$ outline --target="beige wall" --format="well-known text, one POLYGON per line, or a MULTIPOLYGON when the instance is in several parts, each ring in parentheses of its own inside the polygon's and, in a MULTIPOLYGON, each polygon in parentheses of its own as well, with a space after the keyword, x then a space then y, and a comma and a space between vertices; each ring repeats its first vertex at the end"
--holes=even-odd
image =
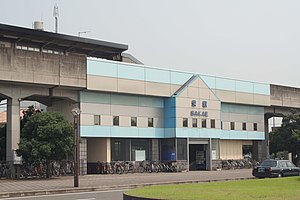
POLYGON ((243 157, 242 153, 242 149, 243 145, 253 145, 253 143, 252 141, 234 140, 220 140, 220 158, 221 160, 236 159, 242 159, 243 157))
POLYGON ((213 119, 215 120, 215 128, 218 129, 220 128, 220 112, 221 104, 217 97, 214 94, 201 79, 202 78, 197 78, 186 88, 180 94, 176 99, 176 124, 178 128, 183 127, 183 118, 188 118, 188 127, 192 127, 192 118, 196 118, 198 122, 198 128, 201 128, 201 123, 202 119, 206 119, 207 128, 210 128, 210 120, 213 119), (202 116, 191 116, 191 111, 203 111, 208 112, 208 117, 202 116), (191 103, 193 99, 197 101, 196 107, 192 107, 191 103), (202 107, 202 101, 207 101, 207 107, 205 108, 202 107))
POLYGON ((221 160, 232 159, 242 159, 242 149, 243 141, 239 140, 220 140, 220 158, 221 160))
POLYGON ((99 162, 97 161, 104 162, 110 162, 111 157, 110 150, 110 139, 108 138, 87 138, 87 158, 88 162, 99 162))
POLYGON ((137 117, 137 127, 148 127, 148 117, 154 118, 154 127, 159 128, 163 128, 164 124, 164 112, 163 108, 136 106, 121 105, 107 104, 85 103, 80 103, 81 112, 81 125, 90 125, 88 126, 94 125, 94 115, 101 115, 101 125, 106 126, 113 126, 113 116, 119 116, 119 122, 120 122, 119 126, 127 127, 131 126, 131 117, 137 117))

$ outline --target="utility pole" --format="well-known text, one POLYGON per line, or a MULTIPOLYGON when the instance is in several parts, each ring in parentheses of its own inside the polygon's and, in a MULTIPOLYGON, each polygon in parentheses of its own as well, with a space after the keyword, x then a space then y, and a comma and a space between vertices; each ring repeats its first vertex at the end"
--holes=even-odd
POLYGON ((55 19, 55 33, 59 32, 58 31, 58 18, 59 14, 58 11, 58 7, 56 3, 54 7, 53 15, 55 19))

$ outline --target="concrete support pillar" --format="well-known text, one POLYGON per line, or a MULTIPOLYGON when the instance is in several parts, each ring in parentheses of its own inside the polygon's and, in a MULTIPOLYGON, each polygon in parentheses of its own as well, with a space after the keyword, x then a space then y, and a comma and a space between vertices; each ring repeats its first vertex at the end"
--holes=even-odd
POLYGON ((152 146, 151 150, 152 148, 152 153, 151 157, 153 161, 158 161, 159 159, 159 140, 157 139, 152 139, 152 146))
POLYGON ((208 153, 206 153, 207 158, 206 158, 208 163, 207 166, 207 170, 212 171, 212 141, 210 137, 209 142, 209 144, 207 148, 208 153))
POLYGON ((80 141, 80 174, 82 175, 86 175, 87 173, 87 138, 81 138, 80 141))
POLYGON ((261 162, 262 162, 263 158, 262 157, 262 141, 253 141, 253 156, 254 160, 261 162))
POLYGON ((19 98, 8 98, 7 101, 7 145, 6 149, 7 161, 11 166, 12 171, 11 172, 11 178, 15 178, 16 177, 14 165, 13 166, 15 157, 16 158, 15 154, 16 154, 15 150, 19 148, 18 147, 20 140, 20 103, 18 99, 19 98))
POLYGON ((264 127, 265 135, 265 139, 266 140, 262 141, 262 158, 263 160, 268 159, 270 154, 269 147, 269 132, 268 119, 265 115, 264 120, 264 127))

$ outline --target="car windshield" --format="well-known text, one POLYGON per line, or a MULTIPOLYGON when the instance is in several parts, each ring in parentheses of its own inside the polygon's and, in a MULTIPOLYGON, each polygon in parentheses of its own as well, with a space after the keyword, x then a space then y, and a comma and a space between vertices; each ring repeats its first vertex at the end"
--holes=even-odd
POLYGON ((261 164, 261 166, 270 167, 275 167, 278 165, 276 163, 278 162, 275 161, 266 160, 262 162, 264 163, 261 164))

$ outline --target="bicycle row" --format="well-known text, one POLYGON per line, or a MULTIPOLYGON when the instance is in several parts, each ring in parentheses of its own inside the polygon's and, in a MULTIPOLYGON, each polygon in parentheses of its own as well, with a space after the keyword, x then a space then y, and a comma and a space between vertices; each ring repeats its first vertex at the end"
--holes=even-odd
POLYGON ((187 161, 114 161, 112 162, 98 162, 97 164, 97 168, 96 173, 99 174, 118 174, 137 173, 141 173, 148 172, 146 173, 171 172, 181 172, 187 170, 187 161))

